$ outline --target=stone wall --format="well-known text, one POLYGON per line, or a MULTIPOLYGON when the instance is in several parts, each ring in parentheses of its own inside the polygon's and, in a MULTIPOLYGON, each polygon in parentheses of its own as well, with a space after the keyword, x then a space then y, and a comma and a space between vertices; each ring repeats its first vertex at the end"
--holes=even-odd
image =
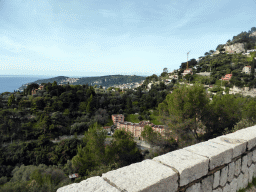
POLYGON ((233 192, 237 191, 241 188, 245 188, 256 174, 256 126, 246 128, 230 134, 224 135, 208 141, 200 143, 178 150, 156 157, 151 160, 147 160, 114 170, 106 173, 101 176, 92 177, 79 183, 75 183, 58 189, 57 192, 78 191, 84 191, 91 192, 98 191, 119 192, 123 191, 132 192, 174 192, 178 191, 187 192, 233 192))

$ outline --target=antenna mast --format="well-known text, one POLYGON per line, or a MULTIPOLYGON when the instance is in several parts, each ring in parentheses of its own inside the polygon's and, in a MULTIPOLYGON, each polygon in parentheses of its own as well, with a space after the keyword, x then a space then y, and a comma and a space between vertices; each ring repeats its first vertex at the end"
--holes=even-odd
POLYGON ((188 56, 190 52, 190 50, 187 54, 187 71, 188 69, 188 56))

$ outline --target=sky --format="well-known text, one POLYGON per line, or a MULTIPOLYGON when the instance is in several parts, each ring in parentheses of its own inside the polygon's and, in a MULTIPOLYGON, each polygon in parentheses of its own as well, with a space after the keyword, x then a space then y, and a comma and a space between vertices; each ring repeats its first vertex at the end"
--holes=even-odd
POLYGON ((0 0, 0 75, 40 75, 77 77, 111 75, 137 75, 148 76, 154 74, 160 75, 166 67, 169 72, 179 68, 182 62, 187 62, 187 52, 189 52, 189 60, 203 56, 205 52, 216 49, 219 44, 224 44, 242 31, 247 31, 256 26, 256 0, 248 0, 244 1, 232 0, 151 0, 144 1, 130 0, 23 0, 0 0))

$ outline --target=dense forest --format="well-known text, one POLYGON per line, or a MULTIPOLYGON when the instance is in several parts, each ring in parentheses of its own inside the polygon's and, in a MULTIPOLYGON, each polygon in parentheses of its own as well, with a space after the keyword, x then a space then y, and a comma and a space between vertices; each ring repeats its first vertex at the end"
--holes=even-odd
POLYGON ((4 192, 13 189, 20 190, 35 180, 36 188, 40 187, 42 191, 49 190, 53 191, 58 187, 71 182, 67 176, 68 174, 78 172, 81 180, 93 174, 99 174, 104 171, 127 165, 144 159, 141 152, 137 147, 132 136, 121 131, 115 131, 112 142, 107 146, 103 145, 106 137, 106 132, 102 131, 102 126, 112 126, 111 115, 118 113, 123 114, 127 117, 130 114, 139 113, 139 119, 150 120, 150 109, 156 109, 159 103, 162 103, 168 92, 163 82, 155 86, 148 92, 143 91, 140 87, 135 90, 129 89, 123 92, 119 88, 114 91, 102 93, 100 92, 96 93, 94 87, 87 85, 68 85, 60 86, 56 81, 52 83, 46 83, 43 90, 38 90, 37 94, 31 95, 32 88, 38 88, 38 84, 30 84, 23 92, 3 93, 0 100, 0 138, 1 143, 0 162, 0 184, 8 182, 4 186, 4 192), (62 135, 78 135, 85 134, 85 137, 81 140, 75 138, 55 143, 51 141, 62 135), (28 174, 22 179, 14 179, 15 175, 15 171, 28 174), (58 182, 51 183, 50 180, 53 178, 55 173, 60 175, 58 182), (99 149, 99 155, 94 151, 99 149), (106 153, 105 158, 101 153, 106 153), (37 180, 31 175, 36 175, 37 180), (100 131, 102 135, 96 133, 100 131), (88 155, 91 150, 91 156, 88 155), (96 160, 97 158, 97 162, 91 163, 96 160))
MULTIPOLYGON (((41 83, 44 87, 32 96, 31 91, 40 87, 38 83, 29 84, 22 92, 2 93, 0 97, 0 191, 56 191, 59 187, 83 180, 127 165, 147 159, 193 144, 200 142, 256 124, 256 98, 249 96, 245 97, 239 94, 233 95, 229 94, 228 90, 216 90, 214 95, 203 86, 213 84, 220 86, 219 78, 228 73, 233 73, 232 79, 228 82, 221 82, 228 88, 234 85, 240 87, 246 86, 254 88, 255 82, 254 75, 248 75, 241 73, 243 66, 248 65, 255 67, 255 52, 250 54, 250 57, 239 54, 228 54, 224 52, 216 55, 207 54, 198 62, 194 59, 189 60, 189 67, 193 69, 194 74, 185 75, 182 79, 181 74, 186 67, 186 62, 182 63, 177 73, 180 78, 169 83, 165 82, 171 74, 165 68, 160 76, 154 75, 145 78, 142 85, 134 89, 109 88, 106 92, 100 87, 87 84, 75 85, 68 84, 60 85, 56 81, 41 83), (141 137, 153 147, 149 150, 142 150, 138 148, 132 134, 121 130, 117 130, 111 119, 111 114, 124 114, 127 121, 148 120, 165 126, 166 137, 163 137, 149 126, 145 126, 141 137), (64 135, 72 135, 74 137, 56 142, 56 138, 64 135), (102 127, 109 125, 114 133, 111 137, 102 127), (210 76, 206 77, 195 74, 204 71, 212 72, 210 76), (79 177, 71 181, 68 176, 73 173, 78 173, 79 177), (188 86, 187 83, 193 83, 193 86, 188 86), (105 142, 110 138, 110 142, 105 142)), ((253 27, 249 34, 255 31, 253 27)))

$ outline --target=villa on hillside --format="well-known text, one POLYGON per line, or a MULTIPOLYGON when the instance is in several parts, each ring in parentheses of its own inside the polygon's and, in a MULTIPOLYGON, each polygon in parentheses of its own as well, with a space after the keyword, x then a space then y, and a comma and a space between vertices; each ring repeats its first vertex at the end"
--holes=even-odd
POLYGON ((182 74, 182 76, 184 76, 188 74, 192 74, 193 76, 192 68, 191 68, 184 70, 184 72, 182 74))
POLYGON ((222 80, 229 81, 231 79, 232 75, 233 74, 226 74, 225 76, 220 79, 222 80))
POLYGON ((251 66, 245 66, 244 68, 243 66, 242 72, 248 74, 252 73, 251 72, 251 66))

